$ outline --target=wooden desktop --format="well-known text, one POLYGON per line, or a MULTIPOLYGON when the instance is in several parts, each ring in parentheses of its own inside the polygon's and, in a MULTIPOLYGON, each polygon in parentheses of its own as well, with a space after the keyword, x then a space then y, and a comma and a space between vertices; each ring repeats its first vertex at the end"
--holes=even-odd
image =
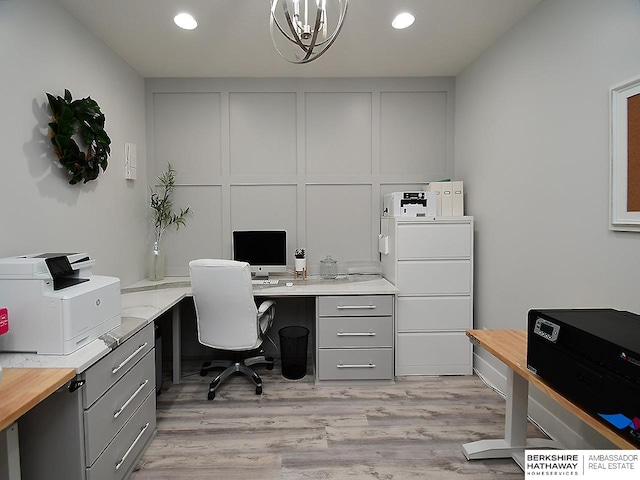
POLYGON ((0 477, 11 479, 20 479, 20 472, 18 437, 17 420, 59 388, 74 378, 76 374, 74 369, 68 368, 10 368, 2 370, 2 376, 0 380, 0 442, 4 448, 0 447, 0 477))
POLYGON ((622 449, 637 449, 637 447, 605 425, 599 420, 569 400, 527 369, 527 334, 525 330, 467 330, 467 335, 473 344, 486 350, 508 366, 506 399, 507 403, 505 419, 505 437, 501 439, 482 440, 463 444, 463 453, 467 459, 505 458, 512 457, 522 468, 524 448, 560 448, 556 442, 543 439, 526 439, 526 433, 528 402, 528 388, 530 384, 535 386, 612 442, 622 449))

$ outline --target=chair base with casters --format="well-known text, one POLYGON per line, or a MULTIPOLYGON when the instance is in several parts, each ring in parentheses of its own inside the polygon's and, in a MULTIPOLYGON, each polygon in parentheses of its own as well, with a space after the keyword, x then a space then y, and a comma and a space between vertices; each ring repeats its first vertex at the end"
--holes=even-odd
POLYGON ((218 374, 210 384, 207 398, 212 401, 215 397, 215 392, 225 379, 236 373, 242 374, 249 378, 256 386, 255 391, 256 395, 262 395, 262 379, 250 366, 258 364, 266 364, 267 370, 272 370, 274 365, 274 358, 261 355, 246 358, 240 358, 233 360, 218 360, 205 362, 200 371, 200 376, 206 376, 209 371, 222 368, 222 372, 218 374))

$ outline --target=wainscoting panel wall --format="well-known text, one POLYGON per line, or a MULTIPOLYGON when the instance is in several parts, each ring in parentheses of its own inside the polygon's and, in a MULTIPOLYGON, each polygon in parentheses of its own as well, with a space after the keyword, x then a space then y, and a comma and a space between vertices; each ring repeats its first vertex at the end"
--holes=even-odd
POLYGON ((422 189, 428 182, 451 177, 453 173, 454 103, 454 78, 272 79, 226 78, 210 79, 146 79, 147 136, 147 174, 153 183, 170 162, 177 171, 177 185, 174 201, 175 208, 190 205, 194 210, 184 229, 168 232, 164 240, 168 275, 188 275, 188 260, 200 257, 231 258, 231 232, 235 229, 285 228, 288 232, 289 264, 293 265, 293 252, 296 247, 307 247, 309 273, 317 273, 320 260, 329 254, 338 261, 340 270, 351 260, 378 260, 377 239, 383 194, 395 191, 422 189))
POLYGON ((208 183, 220 177, 222 172, 221 131, 221 94, 216 92, 210 93, 181 92, 157 94, 153 96, 153 126, 156 134, 153 139, 154 155, 151 160, 154 165, 152 180, 167 168, 168 161, 179 171, 181 183, 198 183, 206 179, 208 183))
POLYGON ((378 256, 373 253, 371 238, 373 230, 372 219, 373 215, 372 186, 368 184, 321 185, 313 184, 306 186, 306 231, 307 245, 310 253, 308 260, 311 265, 316 265, 329 254, 337 261, 360 260, 369 260, 378 256))
POLYGON ((297 170, 296 157, 297 152, 296 137, 296 94, 292 92, 248 93, 229 93, 230 148, 230 175, 247 175, 256 174, 268 177, 277 177, 283 175, 295 175, 297 170))
POLYGON ((266 229, 285 229, 288 233, 289 243, 297 237, 289 238, 297 230, 297 209, 296 205, 297 191, 297 185, 277 184, 270 185, 231 185, 231 230, 266 229))
POLYGON ((372 96, 369 92, 361 93, 331 92, 329 93, 306 93, 305 98, 305 138, 306 170, 307 174, 368 175, 372 174, 372 96))
MULTIPOLYGON (((223 258, 223 233, 220 227, 223 223, 224 213, 222 207, 223 203, 223 190, 220 185, 187 185, 176 188, 173 200, 176 207, 185 207, 189 204, 195 213, 188 218, 186 227, 180 227, 179 231, 172 230, 166 232, 163 236, 162 244, 166 254, 168 275, 188 275, 188 261, 197 258, 223 258), (174 266, 182 267, 178 272, 174 266)), ((177 161, 175 166, 180 167, 177 161)))
POLYGON ((381 170, 383 174, 395 174, 400 173, 425 175, 436 170, 446 171, 447 157, 447 92, 381 92, 381 170))

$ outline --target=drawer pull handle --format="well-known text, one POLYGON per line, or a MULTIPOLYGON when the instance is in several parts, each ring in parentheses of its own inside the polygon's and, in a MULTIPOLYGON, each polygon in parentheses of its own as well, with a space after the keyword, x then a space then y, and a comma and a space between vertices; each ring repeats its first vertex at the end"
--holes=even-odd
POLYGON ((337 336, 376 336, 376 332, 361 332, 363 333, 357 332, 339 332, 338 331, 337 336))
POLYGON ((368 363, 370 364, 339 364, 338 363, 337 368, 374 368, 377 366, 374 364, 368 363))
POLYGON ((121 369, 139 353, 148 345, 148 342, 145 342, 145 343, 141 345, 128 357, 119 365, 112 370, 112 374, 116 373, 121 369))
POLYGON ((119 417, 120 415, 124 410, 144 388, 148 383, 150 381, 147 379, 143 383, 142 382, 138 388, 126 402, 115 412, 114 413, 113 418, 115 419, 119 417))
POLYGON ((376 305, 372 305, 371 304, 367 305, 339 305, 336 307, 338 310, 355 309, 377 309, 376 305))
POLYGON ((143 435, 151 423, 147 422, 141 429, 140 433, 138 435, 119 462, 116 463, 115 468, 117 470, 119 469, 126 460, 127 457, 131 452, 134 448, 137 443, 143 435))

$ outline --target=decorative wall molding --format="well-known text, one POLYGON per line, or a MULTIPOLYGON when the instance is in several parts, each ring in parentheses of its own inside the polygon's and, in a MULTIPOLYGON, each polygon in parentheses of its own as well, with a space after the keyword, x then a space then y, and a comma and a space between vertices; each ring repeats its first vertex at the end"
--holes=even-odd
POLYGON ((368 79, 146 79, 148 178, 155 179, 159 171, 169 160, 177 171, 176 203, 193 205, 195 213, 187 229, 181 230, 179 240, 166 239, 167 275, 185 274, 189 259, 203 256, 229 258, 231 251, 231 230, 242 228, 284 228, 288 231, 291 265, 295 245, 306 245, 309 273, 314 273, 321 259, 329 253, 340 262, 377 259, 377 238, 383 194, 395 191, 421 188, 429 182, 453 176, 454 102, 454 78, 372 78, 368 79))

